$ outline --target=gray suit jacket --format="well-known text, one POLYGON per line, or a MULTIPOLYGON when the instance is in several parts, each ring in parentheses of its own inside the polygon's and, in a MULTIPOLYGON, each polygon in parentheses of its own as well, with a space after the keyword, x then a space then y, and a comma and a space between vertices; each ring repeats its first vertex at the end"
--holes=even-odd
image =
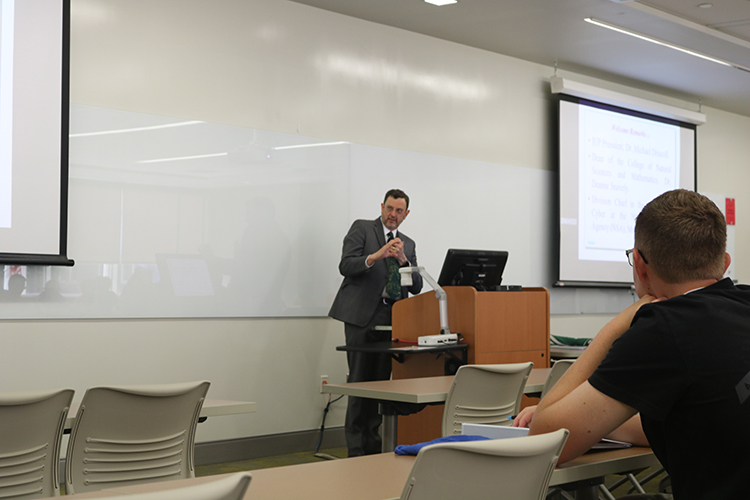
MULTIPOLYGON (((372 267, 367 268, 365 261, 367 255, 374 253, 386 244, 381 218, 373 220, 355 220, 344 240, 339 270, 344 279, 329 312, 329 316, 344 322, 363 327, 372 319, 378 303, 382 298, 382 293, 388 280, 388 266, 385 259, 375 262, 372 267)), ((414 241, 399 230, 398 237, 403 241, 405 254, 410 264, 415 267, 417 263, 414 241)), ((417 295, 422 287, 422 276, 413 272, 413 285, 408 288, 402 288, 402 297, 407 297, 407 291, 417 295)))

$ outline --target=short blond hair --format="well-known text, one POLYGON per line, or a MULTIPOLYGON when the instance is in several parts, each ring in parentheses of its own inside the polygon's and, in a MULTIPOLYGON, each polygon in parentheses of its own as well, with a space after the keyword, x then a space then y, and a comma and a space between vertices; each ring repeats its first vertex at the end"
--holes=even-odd
POLYGON ((726 223, 723 214, 711 200, 704 196, 689 190, 679 189, 664 193, 647 204, 636 219, 635 232, 635 244, 656 274, 667 283, 682 283, 690 281, 708 279, 721 279, 725 271, 726 223))

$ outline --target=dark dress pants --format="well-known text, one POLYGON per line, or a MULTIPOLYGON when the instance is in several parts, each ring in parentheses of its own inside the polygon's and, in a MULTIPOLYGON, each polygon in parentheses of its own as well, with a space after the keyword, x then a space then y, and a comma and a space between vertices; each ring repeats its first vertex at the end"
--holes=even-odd
MULTIPOLYGON (((380 453, 382 444, 379 429, 382 422, 382 418, 378 411, 378 400, 366 398, 350 397, 348 399, 348 404, 345 422, 345 435, 349 457, 380 453)), ((358 382, 378 380, 389 380, 391 373, 391 354, 375 354, 356 352, 347 352, 347 356, 349 371, 348 382, 358 382)), ((365 327, 359 327, 346 323, 345 328, 346 345, 351 346, 380 341, 391 341, 391 331, 373 331, 374 326, 391 325, 391 305, 380 302, 373 317, 365 327)))

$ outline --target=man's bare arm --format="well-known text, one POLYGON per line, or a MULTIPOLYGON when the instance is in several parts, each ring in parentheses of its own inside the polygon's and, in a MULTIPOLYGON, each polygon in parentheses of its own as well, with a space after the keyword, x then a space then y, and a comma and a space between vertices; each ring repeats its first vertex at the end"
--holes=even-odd
MULTIPOLYGON (((636 414, 616 429, 606 436, 606 438, 632 444, 636 446, 650 446, 642 428, 640 414, 636 414)), ((513 420, 513 427, 530 427, 536 407, 535 405, 526 407, 519 412, 518 416, 513 420)))
POLYGON ((563 463, 584 453, 603 438, 611 433, 635 414, 636 410, 600 392, 588 383, 584 382, 565 397, 543 409, 538 408, 532 421, 530 434, 540 434, 554 431, 560 428, 568 428, 570 434, 562 453, 559 462, 563 463))
POLYGON ((606 436, 609 439, 630 443, 636 446, 649 446, 649 444, 642 427, 640 414, 636 414, 622 425, 606 436))
POLYGON ((615 340, 621 336, 629 327, 636 312, 642 305, 653 301, 654 297, 646 295, 605 325, 575 363, 571 366, 540 403, 531 422, 530 435, 554 431, 560 428, 566 428, 571 432, 559 462, 572 459, 587 451, 591 446, 609 434, 636 414, 636 410, 596 390, 587 381, 604 358, 615 340))

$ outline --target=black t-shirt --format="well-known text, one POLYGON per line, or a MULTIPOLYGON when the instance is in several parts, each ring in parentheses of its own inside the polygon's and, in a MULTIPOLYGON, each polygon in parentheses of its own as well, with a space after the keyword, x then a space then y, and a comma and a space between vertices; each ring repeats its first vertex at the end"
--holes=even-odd
POLYGON ((746 497, 750 472, 750 287, 732 284, 731 280, 725 279, 713 285, 663 302, 645 305, 636 314, 630 329, 617 340, 601 364, 589 379, 592 386, 603 393, 640 411, 644 431, 653 450, 670 475, 675 499, 710 499, 725 500, 746 497))

